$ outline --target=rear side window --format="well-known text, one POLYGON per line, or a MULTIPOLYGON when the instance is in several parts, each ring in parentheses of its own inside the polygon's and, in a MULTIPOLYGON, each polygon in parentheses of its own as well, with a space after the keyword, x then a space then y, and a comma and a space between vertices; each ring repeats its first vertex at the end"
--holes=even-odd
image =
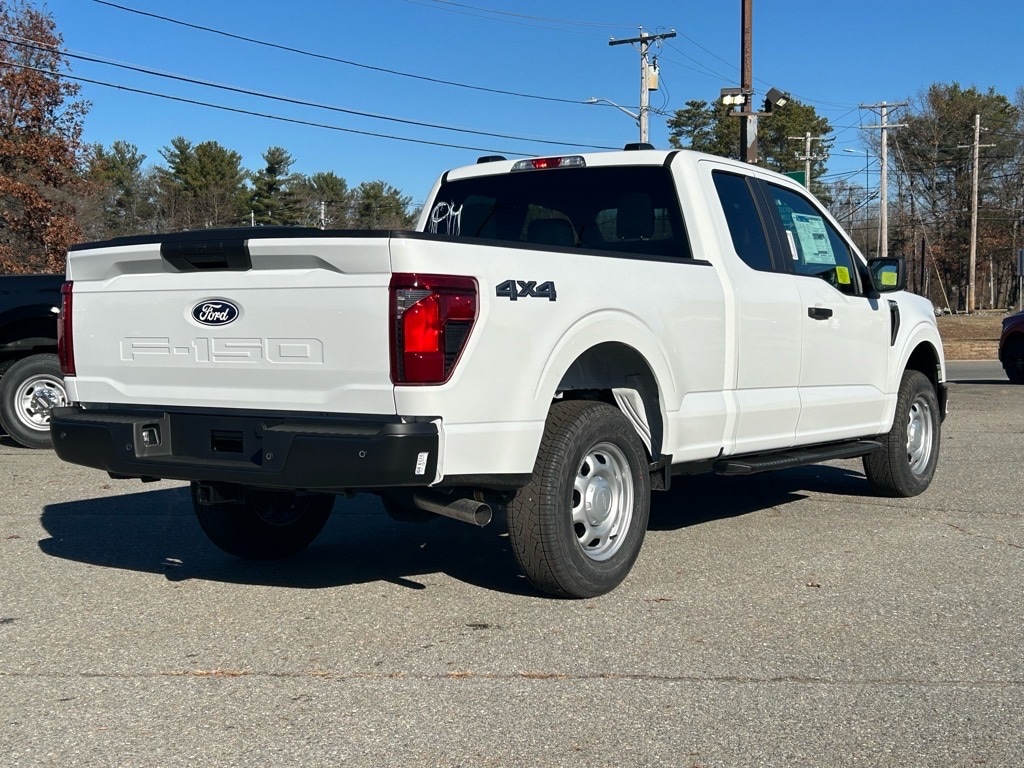
POLYGON ((552 247, 591 249, 658 258, 689 259, 691 254, 674 184, 669 169, 659 166, 573 168, 524 171, 445 182, 440 189, 428 219, 428 232, 452 236, 479 238, 552 247))
POLYGON ((738 175, 715 171, 713 177, 718 196, 727 222, 734 247, 741 260, 753 269, 763 271, 773 271, 773 266, 766 236, 752 193, 745 178, 738 175))

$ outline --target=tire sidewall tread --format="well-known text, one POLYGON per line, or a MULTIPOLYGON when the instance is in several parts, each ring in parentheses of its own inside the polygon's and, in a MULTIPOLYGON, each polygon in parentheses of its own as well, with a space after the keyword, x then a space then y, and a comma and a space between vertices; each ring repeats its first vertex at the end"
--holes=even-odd
POLYGON ((508 526, 513 552, 528 580, 541 591, 558 596, 584 598, 606 593, 622 582, 637 559, 648 522, 650 492, 646 453, 633 428, 617 408, 602 402, 580 400, 556 402, 550 410, 531 480, 515 497, 508 508, 508 526), (606 561, 592 561, 579 548, 573 529, 570 511, 572 491, 577 471, 586 453, 600 442, 610 442, 622 450, 629 462, 634 496, 634 507, 620 549, 606 561))
POLYGON ((922 372, 908 369, 903 375, 898 392, 896 409, 892 427, 888 433, 881 438, 883 449, 867 455, 863 460, 866 476, 874 491, 880 495, 890 497, 912 497, 924 492, 932 481, 937 465, 941 440, 941 417, 938 400, 933 384, 922 372), (907 457, 907 426, 911 404, 921 395, 927 400, 931 415, 932 443, 928 467, 922 475, 916 475, 911 471, 907 457))

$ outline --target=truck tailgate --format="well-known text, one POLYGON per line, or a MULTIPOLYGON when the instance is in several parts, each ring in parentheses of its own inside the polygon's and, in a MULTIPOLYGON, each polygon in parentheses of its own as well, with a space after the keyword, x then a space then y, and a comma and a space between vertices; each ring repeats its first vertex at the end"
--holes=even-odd
POLYGON ((192 243, 183 249, 155 241, 76 249, 69 254, 67 276, 74 283, 72 332, 77 374, 67 379, 71 400, 83 403, 174 405, 220 408, 291 410, 328 413, 395 414, 390 368, 388 323, 389 241, 385 235, 269 238, 234 242, 192 243), (219 264, 217 247, 231 256, 219 264))

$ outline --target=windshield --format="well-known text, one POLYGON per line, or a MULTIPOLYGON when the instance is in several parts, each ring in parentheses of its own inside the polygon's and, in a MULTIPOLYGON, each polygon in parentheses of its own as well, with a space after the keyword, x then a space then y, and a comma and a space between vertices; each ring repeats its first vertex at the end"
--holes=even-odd
POLYGON ((691 254, 670 170, 661 166, 617 166, 524 171, 444 182, 427 219, 428 233, 539 245, 551 248, 592 249, 661 258, 691 258, 691 254))

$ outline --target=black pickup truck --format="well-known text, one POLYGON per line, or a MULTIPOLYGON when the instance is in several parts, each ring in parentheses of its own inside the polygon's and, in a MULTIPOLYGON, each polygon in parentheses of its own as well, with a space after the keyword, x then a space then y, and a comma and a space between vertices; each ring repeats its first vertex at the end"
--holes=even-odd
POLYGON ((24 446, 32 448, 47 448, 51 446, 49 430, 50 412, 54 406, 67 404, 67 398, 57 357, 57 318, 60 305, 60 292, 65 276, 61 274, 42 274, 38 275, 0 275, 0 425, 10 438, 24 446))

